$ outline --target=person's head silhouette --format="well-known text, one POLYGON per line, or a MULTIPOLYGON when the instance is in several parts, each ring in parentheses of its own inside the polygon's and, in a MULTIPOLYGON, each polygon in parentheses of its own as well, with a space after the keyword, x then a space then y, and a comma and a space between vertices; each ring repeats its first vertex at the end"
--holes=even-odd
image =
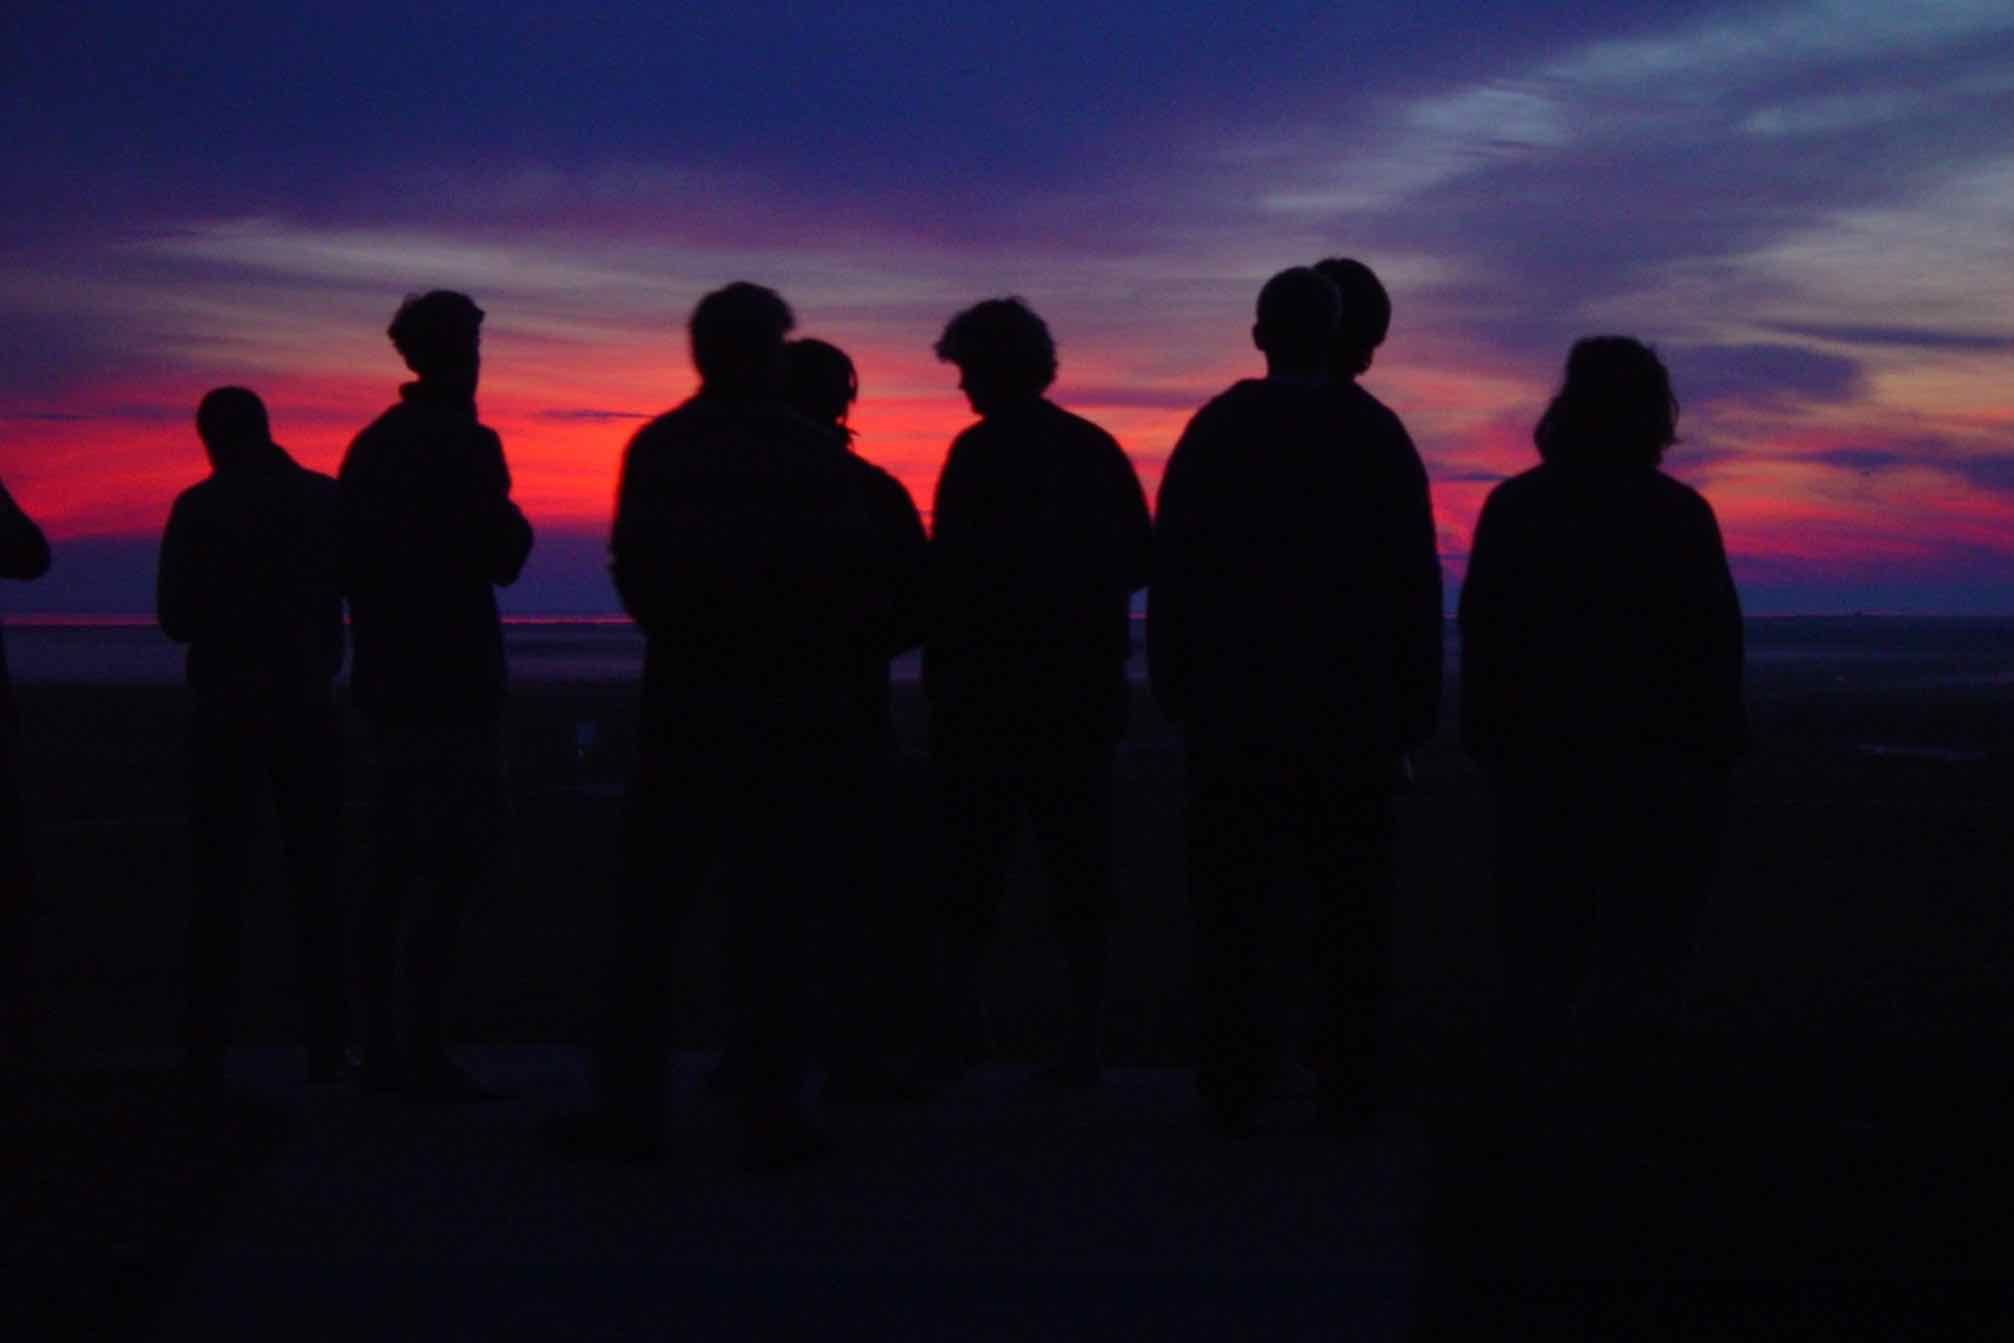
POLYGON ((1655 466, 1677 438, 1678 404, 1665 366, 1651 347, 1631 337, 1607 335, 1579 339, 1569 352, 1563 384, 1534 428, 1534 442, 1542 459, 1549 463, 1655 466))
POLYGON ((1009 297, 985 300, 958 313, 948 322, 934 348, 938 358, 959 368, 961 387, 976 414, 987 416, 1017 404, 1038 399, 1054 381, 1058 370, 1055 344, 1046 324, 1021 298, 1009 297))
POLYGON ((851 439, 852 433, 845 420, 858 395, 858 376, 853 362, 843 350, 817 338, 803 338, 786 343, 785 400, 794 411, 821 425, 832 425, 851 439))
POLYGON ((770 398, 780 393, 784 364, 785 338, 796 323, 792 310, 777 292, 749 282, 735 282, 706 294, 693 309, 688 326, 692 361, 707 394, 743 398, 770 398))
POLYGON ((1355 379, 1371 367, 1377 347, 1383 343, 1389 331, 1392 314, 1391 298, 1373 271, 1365 264, 1352 258, 1327 258, 1312 268, 1336 287, 1340 301, 1339 319, 1331 345, 1330 378, 1339 382, 1355 379))
POLYGON ((408 297, 397 310, 387 332, 398 353, 423 384, 474 394, 479 369, 480 327, 485 314, 467 295, 445 289, 408 297))
POLYGON ((256 394, 243 387, 227 386, 214 389, 203 397, 196 411, 196 430, 214 470, 224 470, 255 454, 271 442, 269 419, 266 407, 256 394))
POLYGON ((1270 376, 1319 376, 1325 374, 1330 344, 1336 328, 1340 302, 1335 287, 1311 267, 1293 267, 1275 275, 1261 288, 1256 307, 1256 320, 1252 330, 1253 343, 1265 356, 1270 376))

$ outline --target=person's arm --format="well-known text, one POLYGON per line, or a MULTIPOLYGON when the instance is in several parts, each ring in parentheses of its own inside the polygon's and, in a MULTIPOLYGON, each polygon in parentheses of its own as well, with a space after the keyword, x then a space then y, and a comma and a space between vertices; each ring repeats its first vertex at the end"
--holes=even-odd
POLYGON ((492 431, 484 429, 482 448, 485 470, 480 495, 479 516, 489 581, 498 586, 509 586, 519 577, 534 545, 534 531, 522 511, 509 497, 511 481, 499 437, 492 431))
POLYGON ((928 543, 918 511, 906 488, 891 476, 880 477, 882 507, 880 525, 890 552, 892 593, 888 654, 892 657, 923 642, 927 626, 925 583, 928 543))
POLYGON ((1418 747, 1433 735, 1439 718, 1443 671, 1443 591, 1429 481, 1418 453, 1401 426, 1393 422, 1403 449, 1400 480, 1395 505, 1397 580, 1395 587, 1395 670, 1399 692, 1401 743, 1406 750, 1418 747))
POLYGON ((1138 591, 1149 583, 1151 576, 1153 525, 1142 485, 1130 459, 1116 441, 1108 438, 1110 453, 1109 515, 1114 522, 1113 547, 1114 570, 1128 594, 1138 591))
POLYGON ((15 502, 0 483, 0 577, 27 581, 41 577, 50 568, 51 552, 43 532, 15 502))
POLYGON ((1196 515, 1208 496, 1199 478, 1207 428, 1200 412, 1188 425, 1166 463, 1156 501, 1152 585, 1148 596, 1147 633, 1149 680, 1157 704, 1171 722, 1182 723, 1190 713, 1191 613, 1196 515))
POLYGON ((201 637, 207 614, 205 599, 207 586, 203 572, 201 539, 186 494, 176 500, 163 533, 158 561, 156 601, 157 619, 167 637, 178 643, 190 643, 201 637))
POLYGON ((1738 594, 1716 516, 1703 498, 1699 502, 1699 535, 1707 582, 1705 635, 1708 709, 1712 716, 1713 754, 1720 763, 1733 763, 1750 745, 1750 728, 1743 696, 1745 634, 1738 594))
POLYGON ((624 610, 647 634, 658 628, 662 579, 648 543, 654 531, 646 517, 650 491, 643 485, 643 434, 637 434, 625 448, 619 475, 616 507, 609 542, 609 574, 624 610))
POLYGON ((1467 570, 1460 595, 1458 616, 1461 634, 1460 735, 1465 750, 1486 767, 1499 757, 1505 723, 1500 663, 1505 596, 1500 541, 1500 485, 1486 500, 1474 530, 1467 570))

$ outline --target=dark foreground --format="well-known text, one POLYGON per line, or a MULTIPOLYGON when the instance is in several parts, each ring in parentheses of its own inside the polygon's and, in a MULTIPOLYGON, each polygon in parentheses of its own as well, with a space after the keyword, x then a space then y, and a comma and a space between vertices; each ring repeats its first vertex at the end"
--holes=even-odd
MULTIPOLYGON (((279 895, 250 914, 244 1040, 232 1090, 194 1096, 164 1076, 178 1008, 183 898, 179 696, 168 690, 24 687, 34 785, 45 1078, 5 1116, 8 1298, 52 1300, 79 1330, 306 1336, 614 1335, 916 1337, 1396 1337, 1415 1327, 1454 1337, 1585 1331, 1603 1337, 1902 1336, 1932 1310, 1991 1321, 1995 1302, 1958 1282, 2007 1273, 2014 901, 2009 901, 2014 699, 2006 690, 1870 691, 1799 669, 1755 684, 1760 750, 1743 770, 1728 861, 1703 927, 1682 1062, 1654 1123, 1621 1131, 1575 1112, 1479 1151, 1471 1064, 1496 975, 1485 895, 1489 830, 1480 781, 1447 742, 1426 754, 1406 810, 1395 994, 1386 1034, 1392 1109, 1368 1134, 1320 1139, 1294 1096, 1278 1099, 1258 1140, 1227 1146, 1202 1132, 1181 1073, 1189 1042, 1177 742, 1143 703, 1122 767, 1112 1083, 1092 1098, 1040 1099, 1020 1086, 1061 995, 1032 901, 1016 901, 989 974, 1000 1065, 926 1110, 825 1110, 839 1150, 826 1168, 754 1183, 734 1172, 726 1124, 682 1064, 681 1148, 658 1169, 609 1171, 545 1158, 532 1139, 541 1114, 582 1094, 569 1051, 604 938, 628 692, 521 688, 514 704, 513 799, 492 897, 470 923, 461 1019, 471 1062, 519 1099, 474 1110, 422 1110, 294 1084, 287 912, 279 895), (1575 1288, 1476 1285, 1504 1273, 1575 1288)), ((718 1038, 718 898, 668 964, 685 988, 685 1046, 704 1050, 718 1038)), ((1292 1025, 1301 900, 1280 899, 1282 1020, 1292 1025)), ((920 747, 915 702, 903 700, 904 733, 920 747)), ((361 807, 352 805, 353 863, 361 869, 361 807)), ((925 815, 913 777, 899 814, 925 815)))

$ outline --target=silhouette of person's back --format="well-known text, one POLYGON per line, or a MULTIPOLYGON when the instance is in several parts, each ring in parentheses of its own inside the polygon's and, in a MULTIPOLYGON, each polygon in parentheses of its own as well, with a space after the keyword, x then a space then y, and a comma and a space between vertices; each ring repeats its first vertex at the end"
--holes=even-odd
POLYGON ((975 982, 1004 891, 1011 847, 1024 823, 1031 829, 1050 888, 1050 913, 1064 954, 1070 993, 1068 1035, 1046 1078, 1073 1087, 1098 1081, 1110 918, 1113 758, 1130 710, 1124 667, 1132 649, 1128 600, 1148 579, 1152 523, 1131 463, 1109 433, 1046 399, 1057 364, 1047 325, 1019 299, 985 301, 954 316, 936 346, 938 356, 959 368, 961 385, 980 420, 954 439, 936 488, 930 553, 930 623, 924 646, 924 686, 929 703, 931 764, 939 797, 945 865, 944 1026, 967 1037, 945 1039, 934 1068, 955 1075, 984 1035, 975 982))
MULTIPOLYGON (((848 907, 832 910, 827 957, 834 971, 835 1010, 828 1045, 828 1072, 819 1096, 826 1101, 918 1100, 921 1091, 889 1067, 888 1056, 916 1045, 921 1004, 917 996, 928 977, 927 922, 918 865, 903 861, 893 809, 908 783, 893 720, 889 660, 863 657, 858 703, 873 726, 856 813, 840 834, 834 870, 854 872, 855 899, 848 907)), ((909 491, 890 475, 878 472, 863 478, 876 512, 875 529, 897 548, 895 610, 887 651, 891 654, 917 645, 923 636, 922 584, 926 537, 909 491)), ((809 421, 831 430, 835 446, 851 448, 855 435, 847 420, 859 393, 859 378, 851 358, 840 348, 814 337, 787 342, 784 402, 809 421)))
POLYGON ((795 318, 773 291, 739 282, 703 297, 689 323, 699 393, 639 431, 625 452, 611 543, 611 573, 624 606, 647 636, 637 774, 627 796, 621 912, 605 1017, 595 1047, 595 1108, 555 1122, 555 1140, 606 1155, 646 1156, 661 1144, 668 987, 661 958, 698 889, 724 863, 739 865, 728 974, 744 1061, 738 1078, 747 1165, 775 1167, 808 1157, 822 1145, 797 1106, 805 1057, 814 901, 846 906, 858 870, 831 871, 833 848, 851 842, 865 770, 886 726, 874 685, 914 624, 901 599, 915 584, 914 509, 894 507, 898 484, 849 452, 831 427, 814 424, 780 403, 785 336, 795 318))
POLYGON ((437 290, 405 301, 387 332, 416 380, 400 387, 400 401, 356 436, 341 466, 346 572, 354 640, 352 699, 371 724, 378 761, 373 880, 360 920, 359 943, 366 993, 366 1084, 432 1099, 479 1099, 488 1093, 445 1053, 442 1012, 464 911, 480 874, 484 847, 502 800, 500 725, 507 676, 494 587, 515 582, 533 546, 532 528, 509 496, 511 480, 498 436, 476 418, 481 310, 463 294, 437 290), (401 928, 407 925, 404 960, 407 993, 403 1011, 394 1003, 401 928), (432 878, 430 900, 409 910, 409 887, 421 876, 432 878))
POLYGON ((1542 464, 1494 488, 1478 520, 1462 600, 1462 737, 1491 781, 1497 809, 1496 883, 1512 1042, 1521 1055, 1556 1056, 1576 1032, 1594 1031, 1637 1051, 1664 1024, 1722 829, 1729 767, 1745 746, 1740 608, 1714 514, 1697 492, 1657 470, 1664 450, 1675 440, 1677 404, 1655 353, 1627 337, 1600 337, 1575 344, 1564 385, 1534 432, 1542 464))
POLYGON ((1149 610, 1150 671, 1158 701, 1186 735, 1190 877, 1195 904, 1202 1053, 1197 1085, 1221 1125, 1245 1130, 1271 1064, 1258 1014, 1263 898, 1282 846, 1298 844, 1317 889, 1316 967, 1329 1001, 1316 1041, 1325 1109, 1335 1125, 1358 1123, 1370 1109, 1377 1011, 1386 974, 1391 902, 1392 796, 1407 752, 1434 729, 1440 678, 1440 584, 1426 474, 1398 418, 1356 384, 1327 377, 1341 304, 1333 284, 1309 268, 1278 274, 1262 289, 1253 339, 1267 357, 1268 377, 1239 382, 1196 413, 1170 458, 1159 497, 1156 577, 1149 610))
MULTIPOLYGON (((5 651, 4 634, 0 634, 0 1069, 27 1064, 31 1052, 32 1010, 30 992, 31 876, 18 768, 18 724, 5 651)), ((52 553, 41 531, 0 483, 0 578, 23 580, 37 579, 48 570, 52 553)))
POLYGON ((195 419, 213 473, 177 497, 162 537, 156 611, 167 637, 189 646, 192 880, 187 952, 188 998, 183 1030, 185 1065, 197 1074, 215 1071, 229 1042, 239 969, 239 939, 259 794, 268 786, 282 830, 295 916, 310 1078, 332 1082, 344 1076, 348 1017, 343 984, 342 900, 336 877, 341 788, 341 733, 331 686, 343 656, 339 497, 335 480, 301 467, 271 437, 266 409, 255 393, 229 386, 206 394, 195 419))

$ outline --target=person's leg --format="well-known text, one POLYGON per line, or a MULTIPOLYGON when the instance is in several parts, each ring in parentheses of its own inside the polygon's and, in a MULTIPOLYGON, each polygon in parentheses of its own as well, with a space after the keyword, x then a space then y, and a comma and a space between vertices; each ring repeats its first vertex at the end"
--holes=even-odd
POLYGON ((1267 887, 1275 869, 1277 832, 1272 812, 1280 803, 1281 774, 1272 752, 1234 746, 1191 744, 1186 759, 1186 823, 1189 878, 1194 920, 1195 990, 1199 1029, 1198 1090, 1227 1131, 1245 1129, 1265 1083, 1267 1042, 1256 999, 1262 978, 1267 887))
POLYGON ((1496 932, 1502 962, 1503 996, 1496 1026, 1495 1067, 1507 1092, 1545 1108, 1557 1107, 1582 1055, 1583 1006, 1594 962, 1594 851, 1602 839, 1589 831, 1588 808, 1597 792, 1553 769, 1509 773, 1492 780, 1495 808, 1494 892, 1496 932))
POLYGON ((726 796, 740 787, 714 763, 646 737, 637 773, 625 795, 614 943, 605 969, 601 1003, 589 1046, 594 1105, 587 1123, 599 1127, 588 1141, 641 1155, 654 1150, 661 1139, 671 996, 666 964, 684 919, 720 853, 726 796))
POLYGON ((364 1058, 367 1084, 379 1089, 403 1086, 409 1072, 396 990, 407 895, 419 866, 416 802, 417 774, 423 759, 420 730, 412 724, 375 722, 373 731, 377 778, 371 813, 372 841, 372 873, 355 928, 357 959, 364 1000, 364 1058))
POLYGON ((1682 979, 1690 963, 1706 891, 1717 865, 1726 822, 1727 792, 1724 771, 1662 761, 1604 790, 1611 803, 1597 816, 1609 841, 1596 849, 1603 859, 1591 940, 1595 956, 1587 1005, 1591 1083, 1601 1095, 1628 1109, 1670 1068, 1679 1019, 1682 979))
POLYGON ((249 882, 249 850, 253 820, 253 752, 262 734, 243 707, 198 704, 192 719, 189 751, 191 878, 186 967, 187 997, 183 1029, 184 1065, 202 1072, 215 1067, 230 1043, 239 990, 242 905, 249 882))
POLYGON ((1102 1031, 1110 954, 1109 941, 1113 899, 1113 752, 1109 746, 1098 744, 1057 753, 1031 781, 1031 809, 1036 841, 1050 891, 1051 918, 1065 961, 1069 999, 1068 1027, 1052 1078, 1068 1086, 1096 1083, 1102 1070, 1102 1031))
POLYGON ((407 1045, 416 1086, 450 1099, 482 1099, 487 1093, 451 1061, 446 1050, 445 1003, 457 969, 463 926, 485 870, 489 843, 494 839, 503 783, 499 730, 497 719, 486 716, 437 726, 425 776, 420 813, 429 833, 423 851, 433 881, 429 899, 416 913, 409 936, 407 1045))
POLYGON ((816 1000, 820 967, 812 953, 812 928, 825 925, 832 900, 849 885, 838 852, 859 798, 859 763, 839 751, 790 751, 762 761, 728 824, 728 859, 746 885, 733 907, 729 931, 730 988, 746 1042, 747 1065, 740 1102, 744 1131, 743 1163, 753 1168, 775 1168, 815 1156, 824 1144, 805 1116, 800 1098, 809 1056, 811 1004, 816 1000), (831 880, 835 871, 842 874, 837 892, 831 880))
POLYGON ((344 950, 345 897, 341 864, 342 750, 340 721, 332 702, 307 703, 275 726, 272 761, 275 808, 281 828, 295 915, 303 1036, 311 1077, 329 1081, 342 1074, 349 1029, 344 950))
POLYGON ((838 790, 830 829, 831 867, 821 885, 827 893, 812 918, 821 947, 830 948, 816 958, 831 986, 830 1027, 820 1032, 829 1073, 821 1095, 826 1101, 890 1101, 920 1098, 915 1088, 891 1063, 891 1055, 912 1056, 921 1039, 929 966, 920 864, 905 847, 899 819, 916 816, 908 802, 923 800, 923 790, 912 783, 890 744, 868 752, 860 787, 838 790))
POLYGON ((997 752, 953 740, 933 740, 931 770, 938 816, 939 892, 935 913, 939 942, 938 1007, 925 1069, 956 1077, 987 1048, 978 980, 983 959, 990 945, 1005 890, 1011 846, 1023 820, 1023 780, 997 752))
POLYGON ((15 771, 18 748, 12 724, 5 719, 5 703, 0 701, 0 1072, 25 1068, 32 1062, 34 1017, 32 989, 33 885, 22 797, 15 771))
POLYGON ((1320 998, 1316 1046, 1323 1107, 1330 1122, 1349 1125, 1369 1113, 1376 1089, 1379 1016, 1388 986, 1393 896, 1393 819, 1390 770, 1377 768, 1382 763, 1315 759, 1307 762, 1306 795, 1310 804, 1294 813, 1303 823, 1301 841, 1317 902, 1314 920, 1316 976, 1320 998))

